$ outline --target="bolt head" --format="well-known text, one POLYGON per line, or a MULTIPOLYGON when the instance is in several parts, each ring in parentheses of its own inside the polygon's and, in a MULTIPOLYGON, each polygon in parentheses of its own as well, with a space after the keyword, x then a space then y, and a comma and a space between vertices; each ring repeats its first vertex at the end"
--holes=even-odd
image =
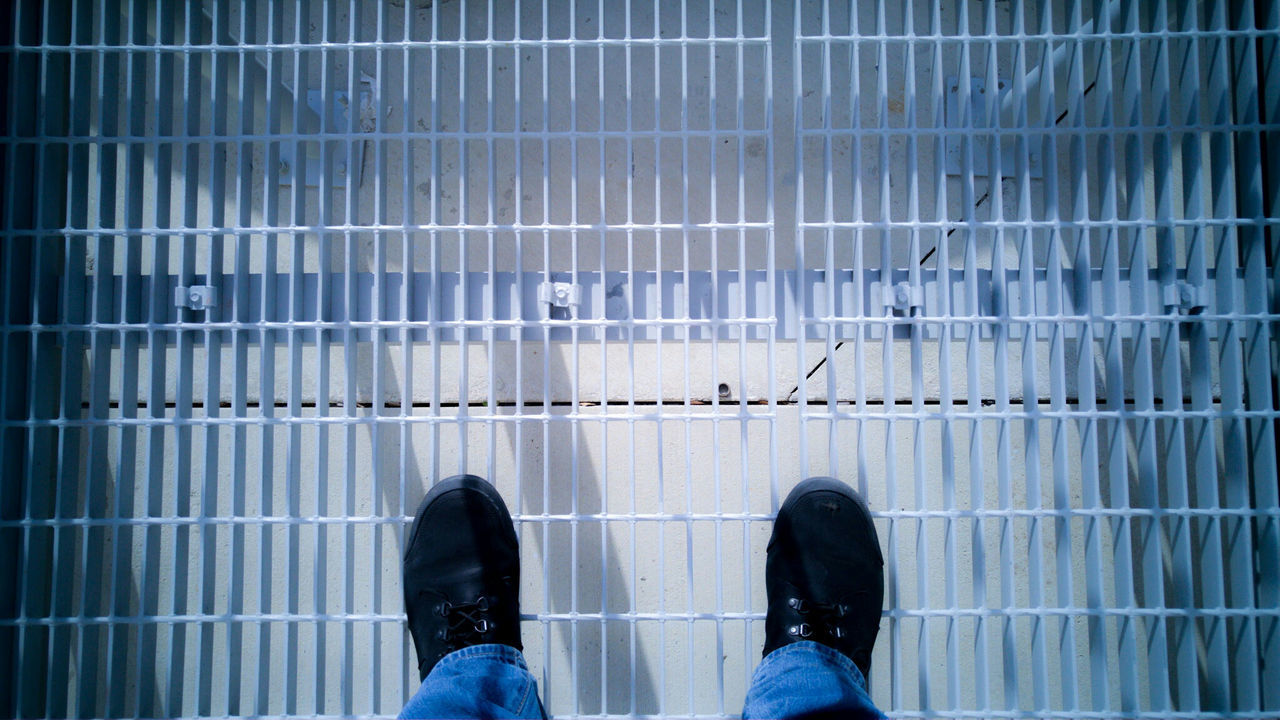
POLYGON ((1179 289, 1179 296, 1182 303, 1190 304, 1194 299, 1192 286, 1186 285, 1182 285, 1179 289))

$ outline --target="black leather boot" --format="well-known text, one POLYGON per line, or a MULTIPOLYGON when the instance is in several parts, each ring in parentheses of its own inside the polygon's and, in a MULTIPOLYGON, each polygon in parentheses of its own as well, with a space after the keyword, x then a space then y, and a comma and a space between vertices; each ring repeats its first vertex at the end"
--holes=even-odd
POLYGON ((403 563, 403 585, 408 626, 417 652, 420 677, 424 679, 437 662, 450 652, 476 644, 499 643, 521 649, 519 619, 519 550, 511 516, 497 490, 483 479, 464 474, 438 483, 422 500, 410 532, 403 563))
POLYGON ((866 677, 869 671, 871 651, 878 633, 883 597, 883 560, 873 520, 864 501, 851 487, 831 477, 808 478, 794 488, 780 508, 767 549, 766 584, 768 601, 764 655, 790 643, 808 640, 828 645, 850 658, 866 677))

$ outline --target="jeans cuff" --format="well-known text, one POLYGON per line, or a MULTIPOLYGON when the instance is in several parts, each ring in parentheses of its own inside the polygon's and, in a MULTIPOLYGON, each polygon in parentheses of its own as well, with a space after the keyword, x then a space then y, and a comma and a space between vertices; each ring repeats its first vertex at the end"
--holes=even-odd
POLYGON ((833 665, 849 674, 863 691, 867 691, 867 685, 865 677, 851 659, 833 648, 817 642, 804 640, 788 644, 774 650, 764 657, 756 672, 760 673, 773 663, 786 662, 794 655, 799 655, 806 659, 816 659, 829 665, 833 665))
POLYGON ((447 654, 437 662, 430 674, 434 674, 438 669, 471 659, 483 659, 501 662, 518 668, 527 672, 527 667, 521 651, 509 645, 494 643, 490 644, 482 644, 465 647, 447 654))

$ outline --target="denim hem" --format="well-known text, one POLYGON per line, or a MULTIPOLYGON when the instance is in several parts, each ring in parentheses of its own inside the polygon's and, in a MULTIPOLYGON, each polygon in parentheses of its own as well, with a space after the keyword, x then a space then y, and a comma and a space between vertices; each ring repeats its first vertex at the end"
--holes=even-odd
POLYGON ((842 653, 826 645, 813 641, 806 640, 788 644, 776 649, 765 656, 756 670, 757 675, 767 670, 773 663, 786 662, 791 655, 799 654, 804 655, 818 655, 829 663, 836 665, 853 677, 859 687, 865 692, 867 691, 866 679, 851 659, 842 653))
POLYGON ((538 697, 536 682, 528 670, 520 650, 503 644, 483 644, 462 648, 446 655, 439 660, 401 712, 399 718, 464 718, 491 717, 546 718, 538 697))
POLYGON ((520 650, 505 644, 490 643, 470 646, 451 652, 440 659, 432 670, 433 675, 437 669, 470 659, 481 658, 496 661, 516 667, 527 672, 527 667, 520 650))

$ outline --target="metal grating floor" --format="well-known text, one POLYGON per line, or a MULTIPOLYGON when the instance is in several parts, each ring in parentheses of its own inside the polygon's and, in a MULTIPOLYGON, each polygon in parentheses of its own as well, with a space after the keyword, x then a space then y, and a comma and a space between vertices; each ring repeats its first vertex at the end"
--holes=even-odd
POLYGON ((554 716, 736 716, 763 643, 763 555, 773 513, 788 489, 809 474, 840 476, 871 499, 887 561, 886 603, 869 685, 890 717, 1274 717, 1280 713, 1280 505, 1276 459, 1280 220, 1280 4, 1272 0, 798 2, 546 2, 287 0, 20 0, 0 18, 3 113, 0 274, 0 587, 0 708, 11 717, 390 716, 417 687, 400 601, 399 552, 408 516, 434 479, 466 470, 492 478, 512 507, 522 545, 525 654, 554 716))

